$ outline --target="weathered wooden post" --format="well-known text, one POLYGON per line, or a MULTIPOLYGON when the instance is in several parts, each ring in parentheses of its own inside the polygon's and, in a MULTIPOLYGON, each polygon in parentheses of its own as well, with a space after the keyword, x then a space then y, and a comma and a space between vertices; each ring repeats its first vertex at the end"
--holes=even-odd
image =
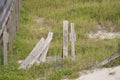
POLYGON ((62 55, 63 59, 68 58, 68 21, 64 20, 66 21, 63 21, 63 57, 62 55))
POLYGON ((0 65, 4 64, 3 63, 3 42, 2 38, 4 37, 0 36, 0 65))
POLYGON ((17 26, 16 30, 18 30, 19 26, 19 12, 20 0, 15 0, 15 7, 16 19, 16 26, 17 26))
POLYGON ((72 60, 75 60, 75 47, 76 35, 74 28, 74 23, 71 23, 71 31, 70 36, 71 46, 71 50, 72 60))
POLYGON ((14 35, 13 30, 14 26, 12 22, 12 17, 13 19, 12 15, 12 11, 11 14, 11 16, 9 16, 9 24, 10 22, 8 30, 9 36, 9 52, 12 53, 13 53, 13 46, 12 48, 13 44, 13 33, 14 35))
POLYGON ((10 13, 11 13, 9 17, 9 22, 10 24, 8 29, 9 35, 9 52, 12 53, 13 53, 13 41, 16 34, 16 20, 15 7, 15 1, 13 1, 13 4, 11 8, 10 13))
POLYGON ((8 36, 6 28, 6 26, 3 33, 3 53, 4 57, 3 60, 4 58, 3 62, 4 60, 3 64, 6 65, 8 63, 7 58, 7 46, 8 40, 8 36))

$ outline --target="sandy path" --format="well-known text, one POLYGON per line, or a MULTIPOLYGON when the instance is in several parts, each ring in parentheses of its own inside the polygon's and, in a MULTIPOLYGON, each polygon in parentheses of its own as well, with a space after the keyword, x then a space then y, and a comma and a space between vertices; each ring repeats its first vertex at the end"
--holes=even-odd
POLYGON ((120 80, 120 66, 116 66, 118 67, 109 68, 105 68, 101 69, 93 70, 93 72, 87 71, 89 73, 85 74, 82 74, 80 78, 76 79, 77 80, 120 80))

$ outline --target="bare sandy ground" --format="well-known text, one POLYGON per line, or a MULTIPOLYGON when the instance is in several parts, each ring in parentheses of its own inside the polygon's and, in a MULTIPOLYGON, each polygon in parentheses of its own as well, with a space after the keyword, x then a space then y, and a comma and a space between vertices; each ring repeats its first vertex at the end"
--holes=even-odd
POLYGON ((95 32, 97 33, 91 32, 90 31, 89 38, 100 39, 109 39, 120 38, 120 32, 108 32, 104 30, 99 31, 95 32))
POLYGON ((108 68, 98 69, 91 71, 87 71, 87 74, 82 74, 81 77, 80 77, 77 79, 75 80, 120 80, 120 66, 116 66, 118 67, 108 68))

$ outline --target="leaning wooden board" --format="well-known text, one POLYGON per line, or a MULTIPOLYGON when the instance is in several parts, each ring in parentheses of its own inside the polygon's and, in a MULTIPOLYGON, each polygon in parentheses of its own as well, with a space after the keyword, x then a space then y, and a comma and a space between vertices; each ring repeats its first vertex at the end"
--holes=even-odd
POLYGON ((20 66, 19 69, 23 69, 30 68, 35 62, 39 57, 45 49, 46 47, 47 49, 48 44, 51 42, 53 34, 52 32, 49 32, 48 36, 46 40, 43 39, 45 38, 42 38, 31 52, 27 58, 25 60, 20 66))

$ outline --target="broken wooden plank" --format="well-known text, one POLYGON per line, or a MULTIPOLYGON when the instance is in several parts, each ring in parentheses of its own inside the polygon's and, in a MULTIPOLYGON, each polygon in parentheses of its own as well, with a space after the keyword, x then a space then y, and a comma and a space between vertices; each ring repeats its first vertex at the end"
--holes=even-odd
POLYGON ((25 69, 27 67, 34 57, 34 53, 35 53, 37 49, 38 51, 40 46, 41 47, 43 43, 44 39, 45 38, 41 38, 41 40, 39 40, 39 42, 37 44, 30 53, 29 55, 25 60, 20 66, 19 69, 25 69))
POLYGON ((47 52, 48 52, 50 42, 47 47, 45 49, 40 57, 40 63, 42 63, 46 61, 47 52))
POLYGON ((53 33, 51 32, 50 31, 47 38, 43 43, 43 45, 42 45, 37 53, 41 53, 39 54, 37 54, 35 58, 30 64, 31 65, 35 64, 34 63, 39 57, 48 45, 51 41, 53 36, 53 33))
POLYGON ((44 50, 50 42, 52 39, 53 33, 51 32, 50 31, 47 38, 44 42, 43 38, 40 42, 38 47, 36 48, 38 49, 33 49, 35 50, 30 53, 30 54, 21 65, 19 68, 19 69, 23 69, 30 68, 35 62, 39 57, 44 50))
POLYGON ((75 60, 75 47, 76 35, 74 28, 74 23, 71 23, 71 31, 70 36, 71 46, 71 50, 72 60, 75 60))
POLYGON ((97 65, 97 67, 101 67, 114 60, 120 57, 120 53, 117 53, 112 56, 106 59, 97 65))
POLYGON ((68 21, 63 21, 63 59, 68 58, 68 21))

